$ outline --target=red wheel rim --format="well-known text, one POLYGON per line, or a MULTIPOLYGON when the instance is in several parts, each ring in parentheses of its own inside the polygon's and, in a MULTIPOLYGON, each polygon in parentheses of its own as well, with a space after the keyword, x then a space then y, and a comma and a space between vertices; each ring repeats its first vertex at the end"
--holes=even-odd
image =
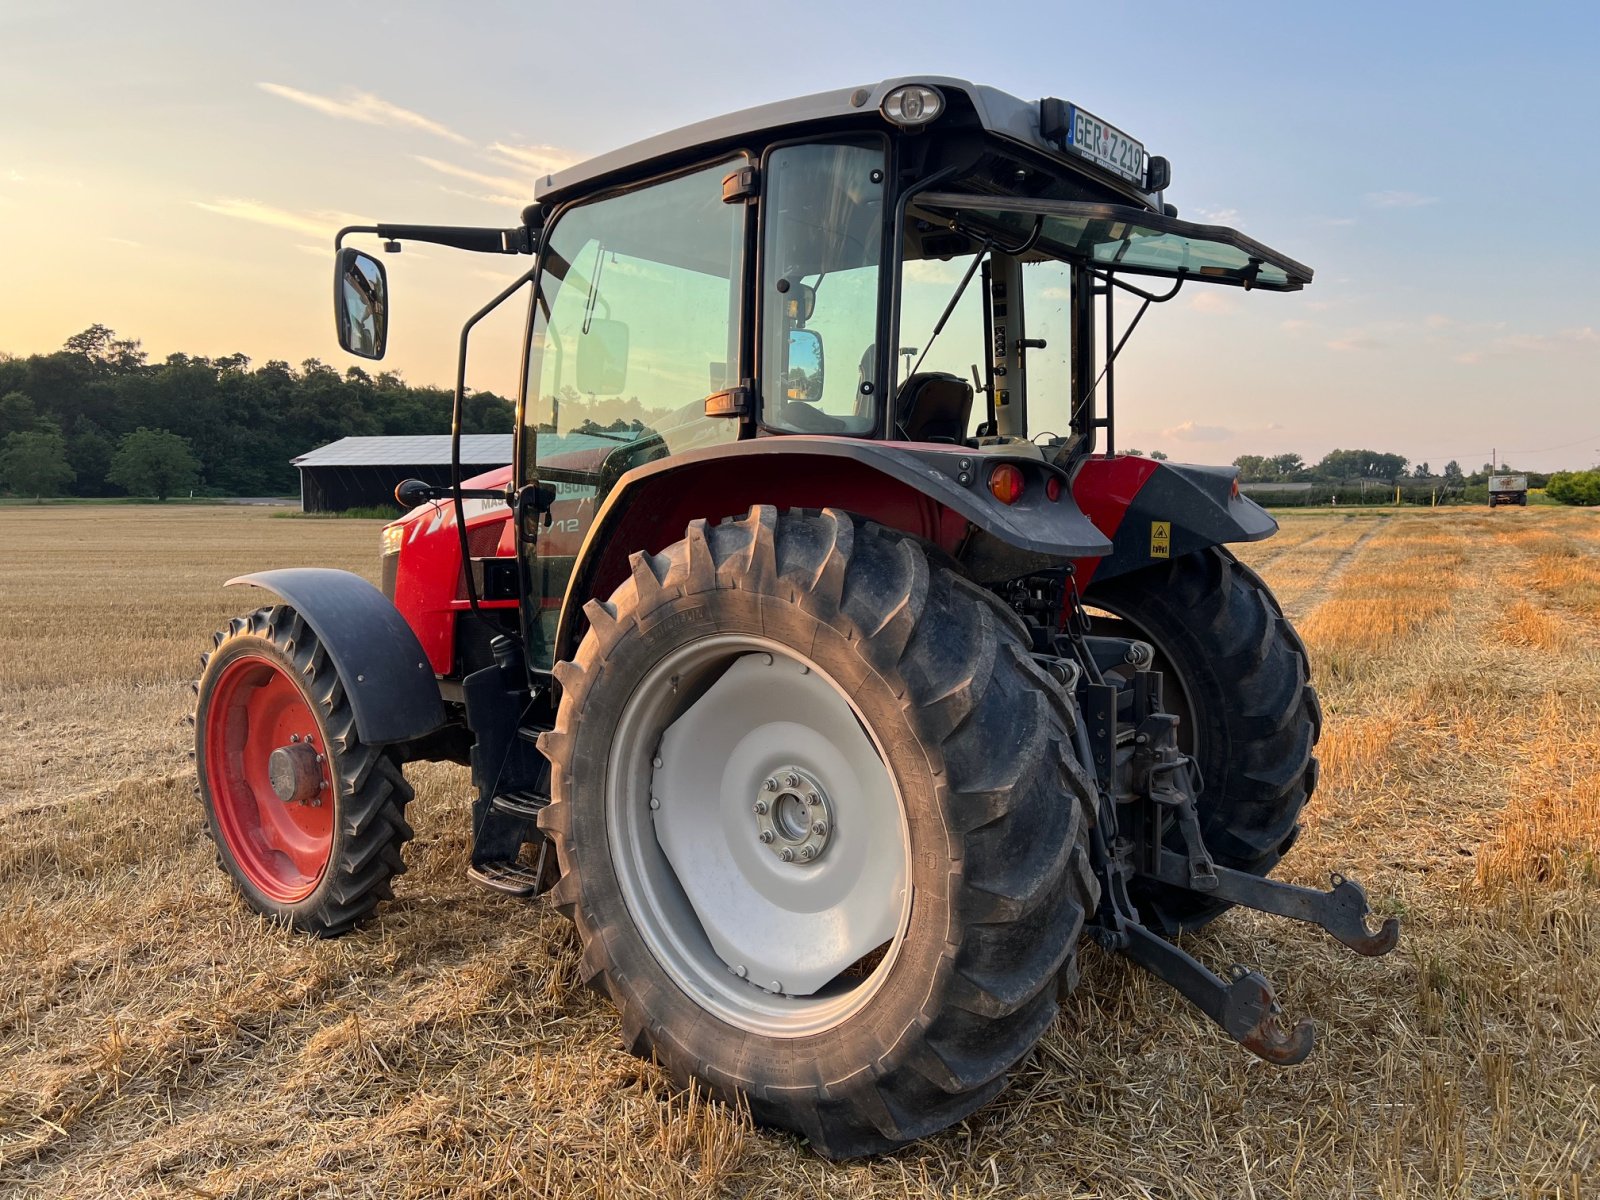
POLYGON ((227 663, 213 687, 204 734, 205 777, 218 826, 237 865, 255 887, 275 902, 292 903, 305 898, 318 886, 331 855, 336 790, 326 758, 327 747, 312 709, 290 675, 278 663, 251 654, 227 663), (309 743, 322 759, 316 766, 322 785, 314 800, 282 800, 271 784, 268 762, 275 749, 309 743))

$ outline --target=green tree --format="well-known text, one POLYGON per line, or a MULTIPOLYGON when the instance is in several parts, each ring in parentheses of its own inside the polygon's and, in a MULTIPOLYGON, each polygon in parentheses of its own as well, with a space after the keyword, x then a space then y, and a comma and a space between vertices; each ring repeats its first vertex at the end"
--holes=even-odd
POLYGON ((1276 473, 1272 460, 1260 455, 1241 455, 1233 461, 1233 465, 1239 469, 1240 482, 1247 483, 1275 481, 1276 473))
POLYGON ((1151 452, 1150 456, 1153 460, 1160 461, 1168 461, 1168 455, 1164 452, 1157 450, 1151 452))
POLYGON ((33 495, 36 499, 58 494, 74 479, 75 473, 67 461, 66 444, 57 429, 48 429, 14 432, 6 436, 0 455, 0 477, 17 495, 33 495))
POLYGON ((1561 504, 1585 506, 1600 505, 1600 468, 1576 472, 1557 472, 1550 475, 1544 492, 1547 496, 1561 504))
POLYGON ((199 466, 185 439, 164 429, 141 428, 123 437, 113 458, 106 479, 134 495, 155 495, 161 502, 179 490, 191 488, 198 478, 199 466))
POLYGON ((1314 473, 1323 479, 1338 480, 1356 478, 1393 482, 1405 474, 1407 461, 1402 455, 1383 453, 1365 449, 1349 450, 1336 449, 1324 457, 1314 469, 1314 473))
POLYGON ((37 423, 38 415, 33 401, 25 392, 13 391, 0 396, 0 440, 13 433, 33 430, 37 423))
POLYGON ((1445 466, 1443 472, 1443 479, 1450 484, 1458 485, 1464 482, 1465 476, 1457 461, 1451 460, 1445 466))

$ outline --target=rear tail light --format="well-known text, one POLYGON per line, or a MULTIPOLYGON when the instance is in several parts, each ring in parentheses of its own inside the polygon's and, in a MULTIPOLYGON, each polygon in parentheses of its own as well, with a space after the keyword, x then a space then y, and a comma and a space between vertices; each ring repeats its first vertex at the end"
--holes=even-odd
POLYGON ((1062 491, 1062 483, 1060 477, 1052 475, 1047 479, 1046 486, 1046 493, 1047 497, 1051 502, 1055 502, 1059 501, 1062 491))
POLYGON ((1002 463, 993 468, 988 479, 988 487, 992 494, 1004 504, 1013 505, 1024 495, 1025 483, 1022 471, 1014 465, 1002 463))

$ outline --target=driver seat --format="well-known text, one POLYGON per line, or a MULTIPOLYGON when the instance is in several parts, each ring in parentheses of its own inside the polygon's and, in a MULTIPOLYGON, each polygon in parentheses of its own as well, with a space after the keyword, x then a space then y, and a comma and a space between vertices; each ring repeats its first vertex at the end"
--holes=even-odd
POLYGON ((903 435, 910 441, 962 443, 966 439, 974 398, 973 386, 959 376, 946 372, 921 372, 908 377, 900 389, 896 403, 896 421, 903 435))

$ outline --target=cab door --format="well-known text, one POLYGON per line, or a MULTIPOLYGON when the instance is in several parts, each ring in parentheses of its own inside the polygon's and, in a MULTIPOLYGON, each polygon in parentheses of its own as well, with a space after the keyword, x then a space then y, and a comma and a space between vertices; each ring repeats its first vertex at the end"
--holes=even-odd
POLYGON ((753 205, 724 202, 723 180, 749 162, 740 155, 635 188, 580 201, 557 212, 543 236, 520 435, 519 492, 538 485, 554 498, 543 513, 530 508, 519 514, 519 550, 526 587, 523 620, 530 670, 551 670, 557 627, 568 583, 596 513, 617 480, 630 469, 683 450, 736 439, 741 422, 706 414, 706 398, 751 376, 744 315, 746 248, 753 205))

